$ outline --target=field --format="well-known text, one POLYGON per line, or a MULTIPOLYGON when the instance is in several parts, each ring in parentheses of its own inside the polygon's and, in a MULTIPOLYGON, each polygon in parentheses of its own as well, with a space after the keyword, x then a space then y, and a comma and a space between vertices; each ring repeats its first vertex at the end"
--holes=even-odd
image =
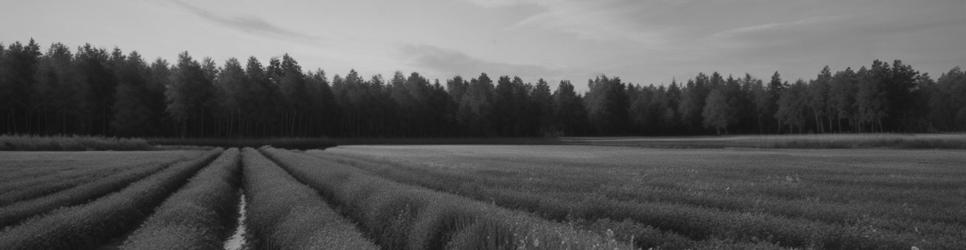
POLYGON ((352 165, 388 179, 457 194, 516 210, 530 212, 548 220, 568 222, 588 230, 611 233, 620 240, 634 243, 636 247, 684 248, 759 243, 771 247, 869 249, 908 249, 913 246, 925 249, 961 249, 966 243, 966 155, 955 150, 880 150, 876 149, 822 150, 696 149, 644 149, 620 147, 561 146, 347 146, 309 153, 352 165))
POLYGON ((400 249, 719 249, 963 249, 966 244, 966 155, 960 150, 702 148, 685 149, 615 146, 553 145, 410 145, 402 146, 342 146, 320 150, 290 150, 267 147, 194 150, 47 152, 0 152, 0 245, 4 249, 400 249))
POLYGON ((966 134, 948 134, 814 134, 792 135, 752 135, 718 136, 662 137, 566 137, 559 140, 560 144, 637 147, 652 148, 802 148, 806 149, 855 148, 883 148, 906 149, 966 149, 966 134))

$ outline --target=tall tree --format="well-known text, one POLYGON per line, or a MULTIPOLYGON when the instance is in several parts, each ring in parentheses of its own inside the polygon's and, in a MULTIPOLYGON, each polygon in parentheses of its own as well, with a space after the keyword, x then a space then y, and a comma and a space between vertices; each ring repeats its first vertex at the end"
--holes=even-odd
POLYGON ((703 117, 703 123, 705 127, 711 128, 715 129, 716 134, 726 133, 729 126, 735 122, 735 110, 729 103, 729 98, 726 92, 723 88, 714 88, 708 96, 702 113, 703 117))
POLYGON ((585 107, 581 96, 574 91, 574 86, 568 81, 565 80, 560 82, 553 94, 553 109, 555 129, 559 135, 579 135, 584 134, 587 121, 585 107))
POLYGON ((217 112, 220 120, 222 120, 223 136, 237 136, 241 133, 240 129, 240 125, 243 119, 242 116, 246 113, 245 104, 248 100, 248 94, 251 90, 249 89, 251 85, 246 76, 245 71, 238 60, 234 58, 230 58, 225 62, 214 83, 217 112))
POLYGON ((323 135, 332 136, 336 135, 336 130, 340 115, 334 96, 324 71, 320 69, 314 72, 309 74, 308 80, 308 85, 312 102, 312 107, 311 116, 314 117, 312 124, 315 129, 310 136, 319 136, 323 135))
POLYGON ((867 70, 863 67, 858 73, 859 82, 856 96, 857 116, 859 132, 879 132, 883 131, 883 121, 887 116, 887 96, 883 84, 890 73, 889 64, 876 60, 873 64, 871 68, 867 70))
POLYGON ((87 44, 79 48, 75 56, 75 64, 79 74, 79 78, 87 90, 88 88, 86 99, 88 104, 86 108, 84 117, 89 118, 84 126, 86 129, 80 133, 95 134, 108 134, 110 118, 113 112, 113 101, 115 93, 116 83, 115 75, 113 70, 110 66, 108 53, 105 50, 96 48, 89 44, 87 44))
POLYGON ((155 118, 163 115, 163 113, 154 113, 158 110, 152 109, 151 99, 150 95, 152 90, 149 86, 150 69, 137 52, 131 52, 123 63, 116 68, 118 83, 115 93, 115 101, 113 104, 113 118, 111 124, 112 128, 117 135, 124 136, 136 136, 146 134, 159 134, 161 129, 155 118))
POLYGON ((37 106, 44 129, 41 133, 48 134, 65 134, 74 133, 83 113, 80 113, 85 105, 83 101, 85 91, 79 81, 73 63, 73 56, 69 48, 62 44, 55 42, 50 48, 39 64, 36 75, 37 83, 33 89, 33 102, 37 106))
POLYGON ((8 46, 4 54, 2 64, 0 68, 3 68, 0 83, 0 96, 3 100, 3 107, 5 115, 5 126, 7 130, 13 133, 31 133, 35 132, 34 124, 31 123, 33 114, 29 110, 31 106, 30 101, 31 88, 36 84, 36 72, 41 56, 39 47, 32 38, 26 45, 16 42, 8 46))
POLYGON ((710 91, 709 85, 710 85, 708 76, 703 73, 699 73, 693 80, 689 80, 682 92, 682 98, 679 107, 679 113, 681 117, 681 124, 692 132, 696 132, 701 128, 702 120, 702 114, 707 96, 710 91))
POLYGON ((553 104, 553 100, 549 85, 544 79, 539 79, 533 88, 530 94, 530 113, 529 117, 536 121, 534 125, 539 136, 540 135, 546 135, 550 133, 553 120, 552 108, 553 104))
POLYGON ((482 135, 493 135, 491 117, 492 102, 494 88, 492 81, 484 72, 480 76, 471 80, 459 104, 459 109, 457 118, 461 125, 467 129, 468 134, 477 136, 482 135))
POLYGON ((626 85, 622 83, 619 78, 611 78, 601 75, 592 80, 588 84, 590 89, 584 99, 589 120, 596 133, 604 135, 617 135, 625 133, 628 122, 628 113, 629 101, 626 92, 626 85))
POLYGON ((278 64, 275 59, 270 65, 270 77, 278 87, 281 95, 278 97, 285 106, 282 115, 282 121, 285 125, 285 129, 281 134, 292 136, 303 134, 306 127, 306 121, 305 116, 309 114, 311 102, 305 77, 301 67, 295 59, 285 54, 278 64))
POLYGON ((159 133, 149 136, 171 136, 175 135, 175 131, 173 131, 174 121, 166 112, 167 105, 166 92, 167 87, 171 85, 171 70, 167 61, 159 58, 150 65, 150 72, 146 86, 148 93, 143 101, 148 104, 152 113, 160 115, 152 118, 153 122, 162 128, 159 133))
POLYGON ((798 80, 780 93, 778 101, 778 109, 774 116, 783 124, 789 127, 789 131, 793 131, 797 130, 800 133, 804 132, 805 124, 808 118, 806 113, 807 109, 807 84, 802 80, 798 80))
POLYGON ((816 79, 808 86, 807 98, 808 106, 811 111, 817 131, 816 132, 822 133, 826 132, 827 118, 829 111, 828 99, 832 75, 829 66, 825 66, 818 75, 816 79))
POLYGON ((856 108, 857 107, 855 102, 858 80, 856 74, 850 67, 843 71, 839 71, 835 73, 830 81, 830 88, 827 101, 829 109, 834 117, 835 124, 839 133, 855 124, 856 108), (843 126, 843 122, 847 123, 843 126))
POLYGON ((205 126, 204 122, 207 118, 210 100, 213 95, 213 88, 212 83, 206 73, 201 64, 192 58, 187 52, 183 52, 179 56, 178 62, 171 75, 171 80, 170 84, 166 90, 167 103, 168 105, 166 110, 179 124, 180 136, 184 137, 189 136, 205 136, 203 131, 205 126))

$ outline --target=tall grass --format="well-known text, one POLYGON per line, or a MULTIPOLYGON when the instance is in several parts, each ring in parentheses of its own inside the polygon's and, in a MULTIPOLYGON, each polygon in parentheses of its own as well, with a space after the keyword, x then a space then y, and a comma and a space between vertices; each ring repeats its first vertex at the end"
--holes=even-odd
POLYGON ((8 205, 0 208, 0 227, 13 225, 27 218, 61 207, 84 203, 104 195, 121 189, 136 181, 146 177, 170 166, 173 162, 151 165, 150 166, 134 168, 122 171, 91 182, 45 196, 8 205))
POLYGON ((28 220, 20 225, 8 228, 0 233, 0 245, 5 249, 17 250, 24 249, 91 249, 105 244, 133 230, 170 194, 184 184, 187 179, 222 153, 221 148, 211 151, 196 159, 178 163, 166 169, 139 181, 119 191, 83 205, 61 208, 46 215, 28 220))
POLYGON ((254 149, 246 148, 243 153, 245 188, 248 197, 247 220, 248 229, 256 236, 255 243, 259 249, 379 249, 356 230, 355 226, 331 209, 313 189, 300 183, 285 171, 267 159, 254 149))
POLYGON ((237 211, 239 181, 241 171, 239 163, 239 151, 233 148, 226 151, 218 158, 189 180, 185 186, 166 199, 144 223, 131 235, 127 239, 120 249, 214 249, 220 247, 231 231, 237 211))
POLYGON ((153 148, 146 140, 135 138, 118 138, 91 136, 37 136, 15 135, 0 135, 0 151, 73 151, 96 150, 121 150, 125 151, 136 150, 149 150, 153 148))
POLYGON ((341 205, 349 217, 357 221, 376 242, 388 249, 607 249, 628 249, 632 247, 617 242, 611 237, 596 234, 536 218, 526 214, 503 209, 492 205, 419 187, 405 185, 369 175, 353 167, 303 154, 264 147, 263 152, 293 174, 298 179, 317 189, 333 202, 341 205))

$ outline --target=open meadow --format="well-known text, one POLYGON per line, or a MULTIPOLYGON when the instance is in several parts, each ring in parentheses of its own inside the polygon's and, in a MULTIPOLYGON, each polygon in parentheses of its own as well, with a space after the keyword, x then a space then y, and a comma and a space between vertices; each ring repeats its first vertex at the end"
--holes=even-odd
POLYGON ((966 155, 960 150, 832 149, 681 149, 574 145, 409 145, 401 146, 342 146, 321 150, 290 150, 267 147, 193 150, 49 152, 0 152, 0 245, 4 249, 590 249, 950 249, 966 248, 966 155))

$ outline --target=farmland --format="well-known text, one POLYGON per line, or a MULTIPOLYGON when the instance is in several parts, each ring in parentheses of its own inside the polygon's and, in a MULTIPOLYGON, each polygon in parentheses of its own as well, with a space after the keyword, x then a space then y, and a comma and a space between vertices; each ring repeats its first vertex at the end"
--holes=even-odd
POLYGON ((217 249, 649 249, 771 249, 794 248, 839 249, 962 249, 966 242, 966 155, 961 150, 813 149, 806 150, 735 148, 674 149, 635 146, 529 145, 410 145, 402 146, 342 146, 321 150, 290 150, 267 147, 192 150, 51 152, 0 152, 0 224, 0 245, 5 249, 217 249))
POLYGON ((966 155, 962 151, 888 150, 848 150, 646 149, 614 147, 564 146, 347 146, 309 153, 324 159, 345 163, 389 179, 473 198, 503 207, 532 213, 553 221, 566 221, 588 230, 611 232, 620 240, 631 241, 638 247, 682 248, 730 245, 756 243, 770 247, 876 249, 906 249, 915 246, 926 249, 945 249, 966 247, 966 167, 966 155))

